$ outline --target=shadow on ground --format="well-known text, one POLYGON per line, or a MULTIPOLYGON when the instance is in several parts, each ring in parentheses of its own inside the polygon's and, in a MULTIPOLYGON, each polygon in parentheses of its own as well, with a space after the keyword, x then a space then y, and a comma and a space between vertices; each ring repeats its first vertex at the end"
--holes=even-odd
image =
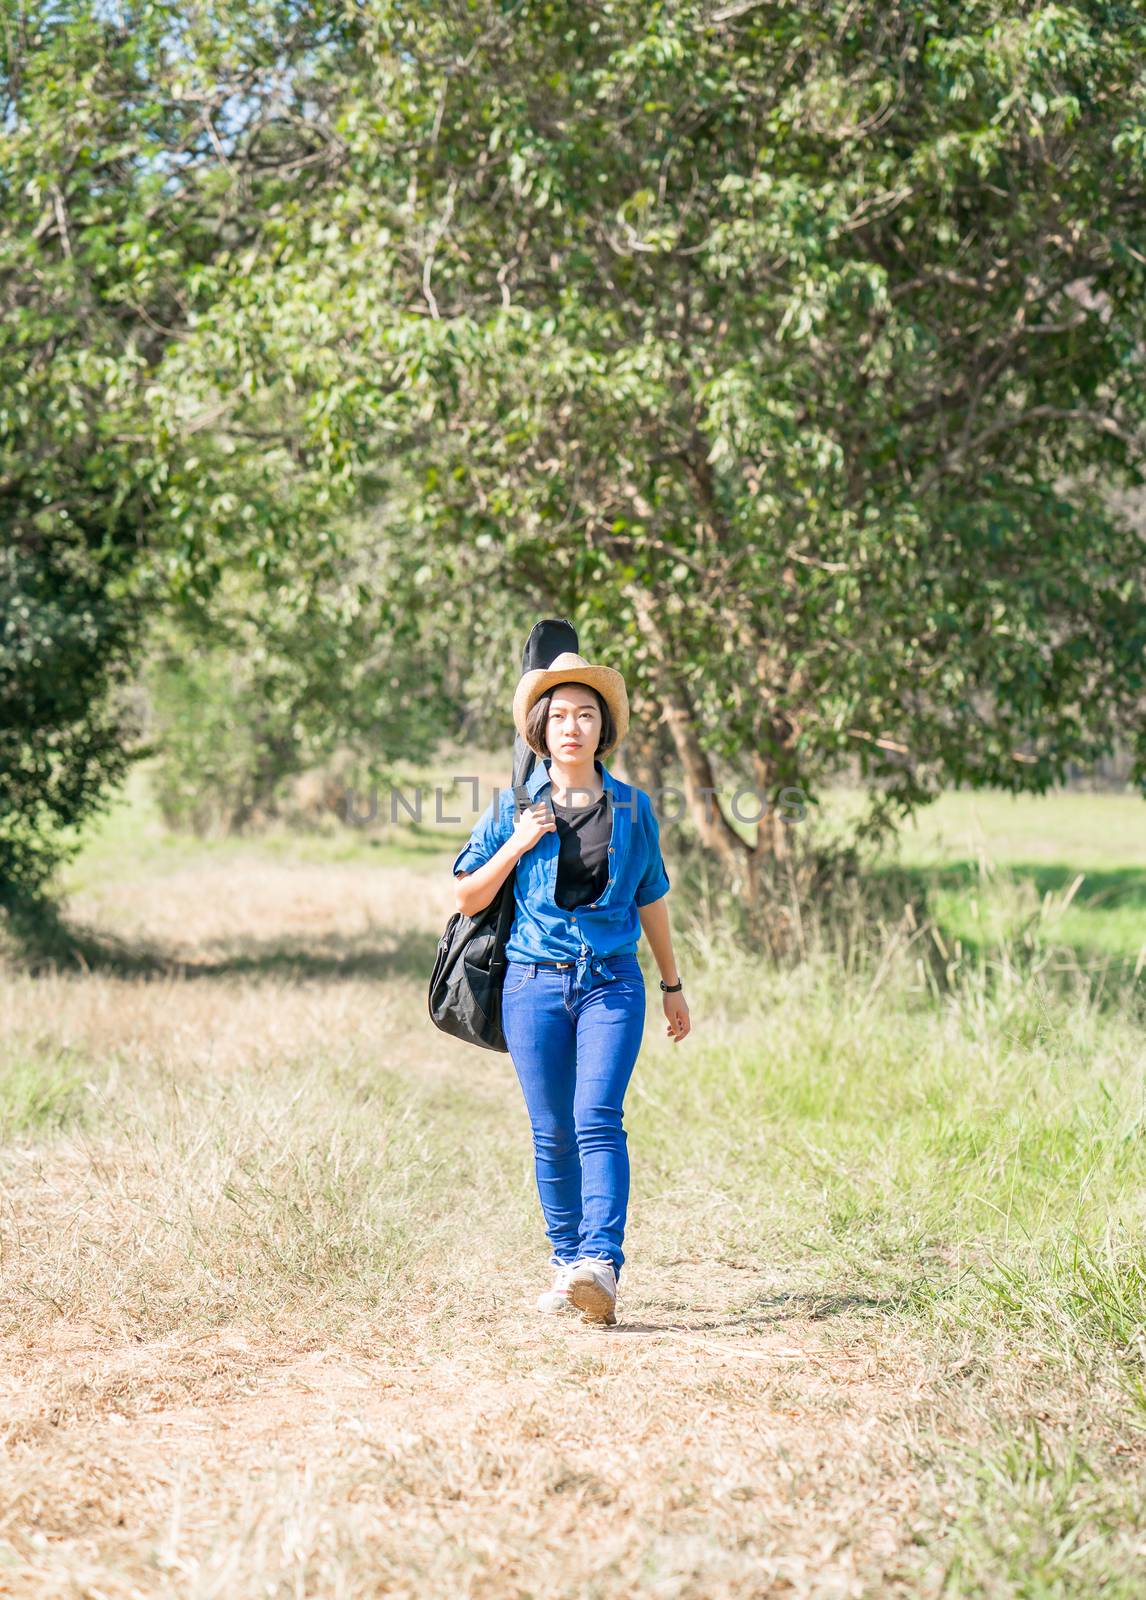
POLYGON ((661 1300, 668 1318, 655 1321, 626 1321, 608 1330, 612 1334, 669 1332, 708 1333, 737 1332, 762 1332, 791 1323, 805 1323, 869 1315, 895 1316, 902 1313, 908 1296, 873 1296, 864 1292, 844 1289, 836 1291, 770 1293, 758 1297, 734 1313, 706 1314, 704 1308, 695 1308, 695 1301, 661 1300))
POLYGON ((15 967, 36 976, 56 975, 61 971, 80 971, 135 979, 213 979, 239 977, 253 980, 289 977, 304 983, 359 979, 414 978, 428 982, 439 942, 433 934, 406 929, 389 934, 377 930, 353 936, 327 935, 319 939, 245 939, 242 948, 190 961, 177 958, 151 942, 125 940, 93 926, 66 919, 50 906, 10 930, 4 956, 15 967))
MULTIPOLYGON (((336 981, 342 979, 429 978, 437 948, 437 937, 426 932, 374 929, 359 935, 247 940, 240 949, 210 953, 200 960, 181 960, 154 943, 125 940, 98 927, 67 918, 54 904, 42 903, 9 912, 2 954, 12 965, 36 975, 76 969, 139 978, 293 977, 299 981, 336 981)), ((1085 917, 1055 932, 1053 943, 1061 959, 1041 973, 1044 979, 1077 979, 1080 972, 1101 983, 1104 998, 1111 1001, 1139 982, 1134 970, 1146 938, 1146 868, 1086 870, 1071 902, 1071 912, 1124 913, 1127 925, 1119 951, 1099 947, 1085 938, 1085 917)), ((870 924, 896 925, 909 903, 920 926, 931 921, 950 952, 958 939, 964 965, 989 967, 1000 955, 998 944, 942 912, 943 897, 967 898, 983 884, 978 862, 965 860, 936 867, 906 867, 897 863, 872 869, 866 879, 870 924)), ((1030 882, 1040 902, 1047 893, 1061 901, 1080 873, 1066 864, 1009 865, 1005 873, 1016 883, 1030 882)), ((1026 945, 1020 929, 1008 942, 1007 953, 1012 966, 1032 962, 1047 946, 1041 931, 1026 945)), ((920 943, 941 988, 949 985, 948 960, 930 938, 920 943)), ((859 935, 870 943, 870 928, 862 928, 859 935)))

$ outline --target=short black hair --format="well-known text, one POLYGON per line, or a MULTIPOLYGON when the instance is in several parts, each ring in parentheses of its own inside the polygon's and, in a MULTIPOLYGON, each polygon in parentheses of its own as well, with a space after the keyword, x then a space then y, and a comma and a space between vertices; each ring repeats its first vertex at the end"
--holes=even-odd
POLYGON ((528 713, 525 724, 525 741, 536 754, 543 756, 551 756, 547 741, 547 729, 552 696, 558 688, 575 687, 587 690, 596 698, 601 715, 601 732, 597 748, 594 754, 598 759, 610 753, 617 741, 615 723, 608 705, 599 691, 584 683, 554 684, 540 696, 528 713))

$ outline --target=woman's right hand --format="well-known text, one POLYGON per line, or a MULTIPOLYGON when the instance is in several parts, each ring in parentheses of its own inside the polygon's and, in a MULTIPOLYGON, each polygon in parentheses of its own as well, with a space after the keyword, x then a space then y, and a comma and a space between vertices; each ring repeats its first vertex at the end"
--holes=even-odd
POLYGON ((543 835, 556 831, 556 820, 546 802, 539 801, 523 811, 515 820, 513 836, 521 856, 532 849, 543 835))

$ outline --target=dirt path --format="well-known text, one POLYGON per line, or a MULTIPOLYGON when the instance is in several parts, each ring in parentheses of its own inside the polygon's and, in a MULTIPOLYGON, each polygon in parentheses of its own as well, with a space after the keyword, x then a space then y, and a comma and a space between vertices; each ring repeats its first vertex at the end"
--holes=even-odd
POLYGON ((744 1314, 745 1273, 681 1261, 655 1286, 635 1283, 621 1323, 611 1331, 586 1327, 577 1316, 543 1317, 520 1303, 473 1309, 448 1350, 436 1353, 419 1329, 425 1307, 410 1305, 403 1348, 381 1351, 256 1341, 240 1333, 138 1346, 93 1339, 64 1321, 46 1339, 8 1342, 4 1352, 5 1515, 0 1525, 0 1593, 25 1596, 258 1595, 686 1596, 859 1595, 878 1572, 887 1593, 908 1550, 919 1485, 910 1439, 930 1408, 929 1378, 907 1351, 851 1318, 771 1320, 744 1314))

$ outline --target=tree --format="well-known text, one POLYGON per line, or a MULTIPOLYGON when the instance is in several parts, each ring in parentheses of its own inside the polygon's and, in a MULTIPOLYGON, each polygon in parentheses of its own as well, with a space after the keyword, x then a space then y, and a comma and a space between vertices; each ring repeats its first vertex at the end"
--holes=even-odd
POLYGON ((317 118, 342 154, 334 185, 282 210, 273 251, 237 284, 216 267, 197 341, 178 350, 181 383, 222 350, 230 395, 252 383, 320 396, 328 450, 366 470, 399 459, 413 483, 408 511, 424 541, 427 602, 475 622, 504 604, 574 615, 587 648, 624 668, 639 702, 664 716, 705 842, 733 867, 754 867, 776 847, 778 829, 761 828, 755 857, 723 816, 704 821, 702 792, 721 762, 768 790, 795 782, 813 790, 854 751, 886 811, 909 810, 949 781, 1040 790, 1129 736, 1145 783, 1142 544, 1107 493, 1141 481, 1146 145, 1142 83, 1146 26, 1136 9, 1103 5, 699 3, 480 2, 360 7, 317 118))
POLYGON ((61 440, 68 502, 122 517, 175 590, 209 597, 228 563, 251 567, 269 586, 340 584, 346 509, 385 510, 377 538, 399 578, 383 630, 410 609, 403 658, 425 668, 469 646, 476 703, 508 705, 514 662, 500 644, 540 611, 571 615, 587 648, 625 670, 637 710, 668 729, 703 842, 752 888, 783 836, 773 819, 751 847, 703 795, 722 766, 771 793, 789 783, 814 791, 854 752, 875 787, 875 822, 921 803, 947 781, 1041 789, 1125 739, 1146 784, 1142 541, 1110 497, 1141 483, 1146 25, 1135 8, 1101 4, 782 5, 778 0, 668 0, 638 8, 607 0, 371 0, 323 10, 247 2, 196 8, 42 7, 47 66, 10 65, 4 164, 19 226, 4 235, 18 351, 47 350, 7 460, 23 507, 56 506, 61 440), (27 459, 47 480, 28 488, 27 459))
POLYGON ((371 523, 342 518, 324 564, 284 573, 268 588, 260 574, 237 568, 226 571, 206 604, 152 627, 145 681, 159 760, 152 776, 157 798, 169 824, 207 831, 220 825, 234 832, 278 813, 289 779, 324 767, 328 785, 358 788, 389 778, 394 760, 429 759, 465 704, 448 682, 449 660, 422 618, 414 565, 418 558, 398 541, 380 541, 371 523))
POLYGON ((346 613, 345 574, 329 530, 343 485, 329 458, 308 459, 291 409, 252 424, 253 397, 244 393, 245 419, 228 439, 210 431, 218 416, 213 393, 203 402, 162 385, 163 358, 186 338, 197 309, 197 279, 215 262, 234 276, 280 204, 315 188, 334 154, 308 120, 309 80, 341 46, 338 26, 298 3, 230 0, 187 9, 165 4, 33 3, 10 9, 0 41, 0 537, 0 909, 36 908, 83 820, 104 803, 142 747, 120 691, 139 668, 150 618, 166 607, 178 608, 190 632, 212 614, 223 629, 222 575, 238 569, 257 609, 314 617, 311 589, 346 613))

